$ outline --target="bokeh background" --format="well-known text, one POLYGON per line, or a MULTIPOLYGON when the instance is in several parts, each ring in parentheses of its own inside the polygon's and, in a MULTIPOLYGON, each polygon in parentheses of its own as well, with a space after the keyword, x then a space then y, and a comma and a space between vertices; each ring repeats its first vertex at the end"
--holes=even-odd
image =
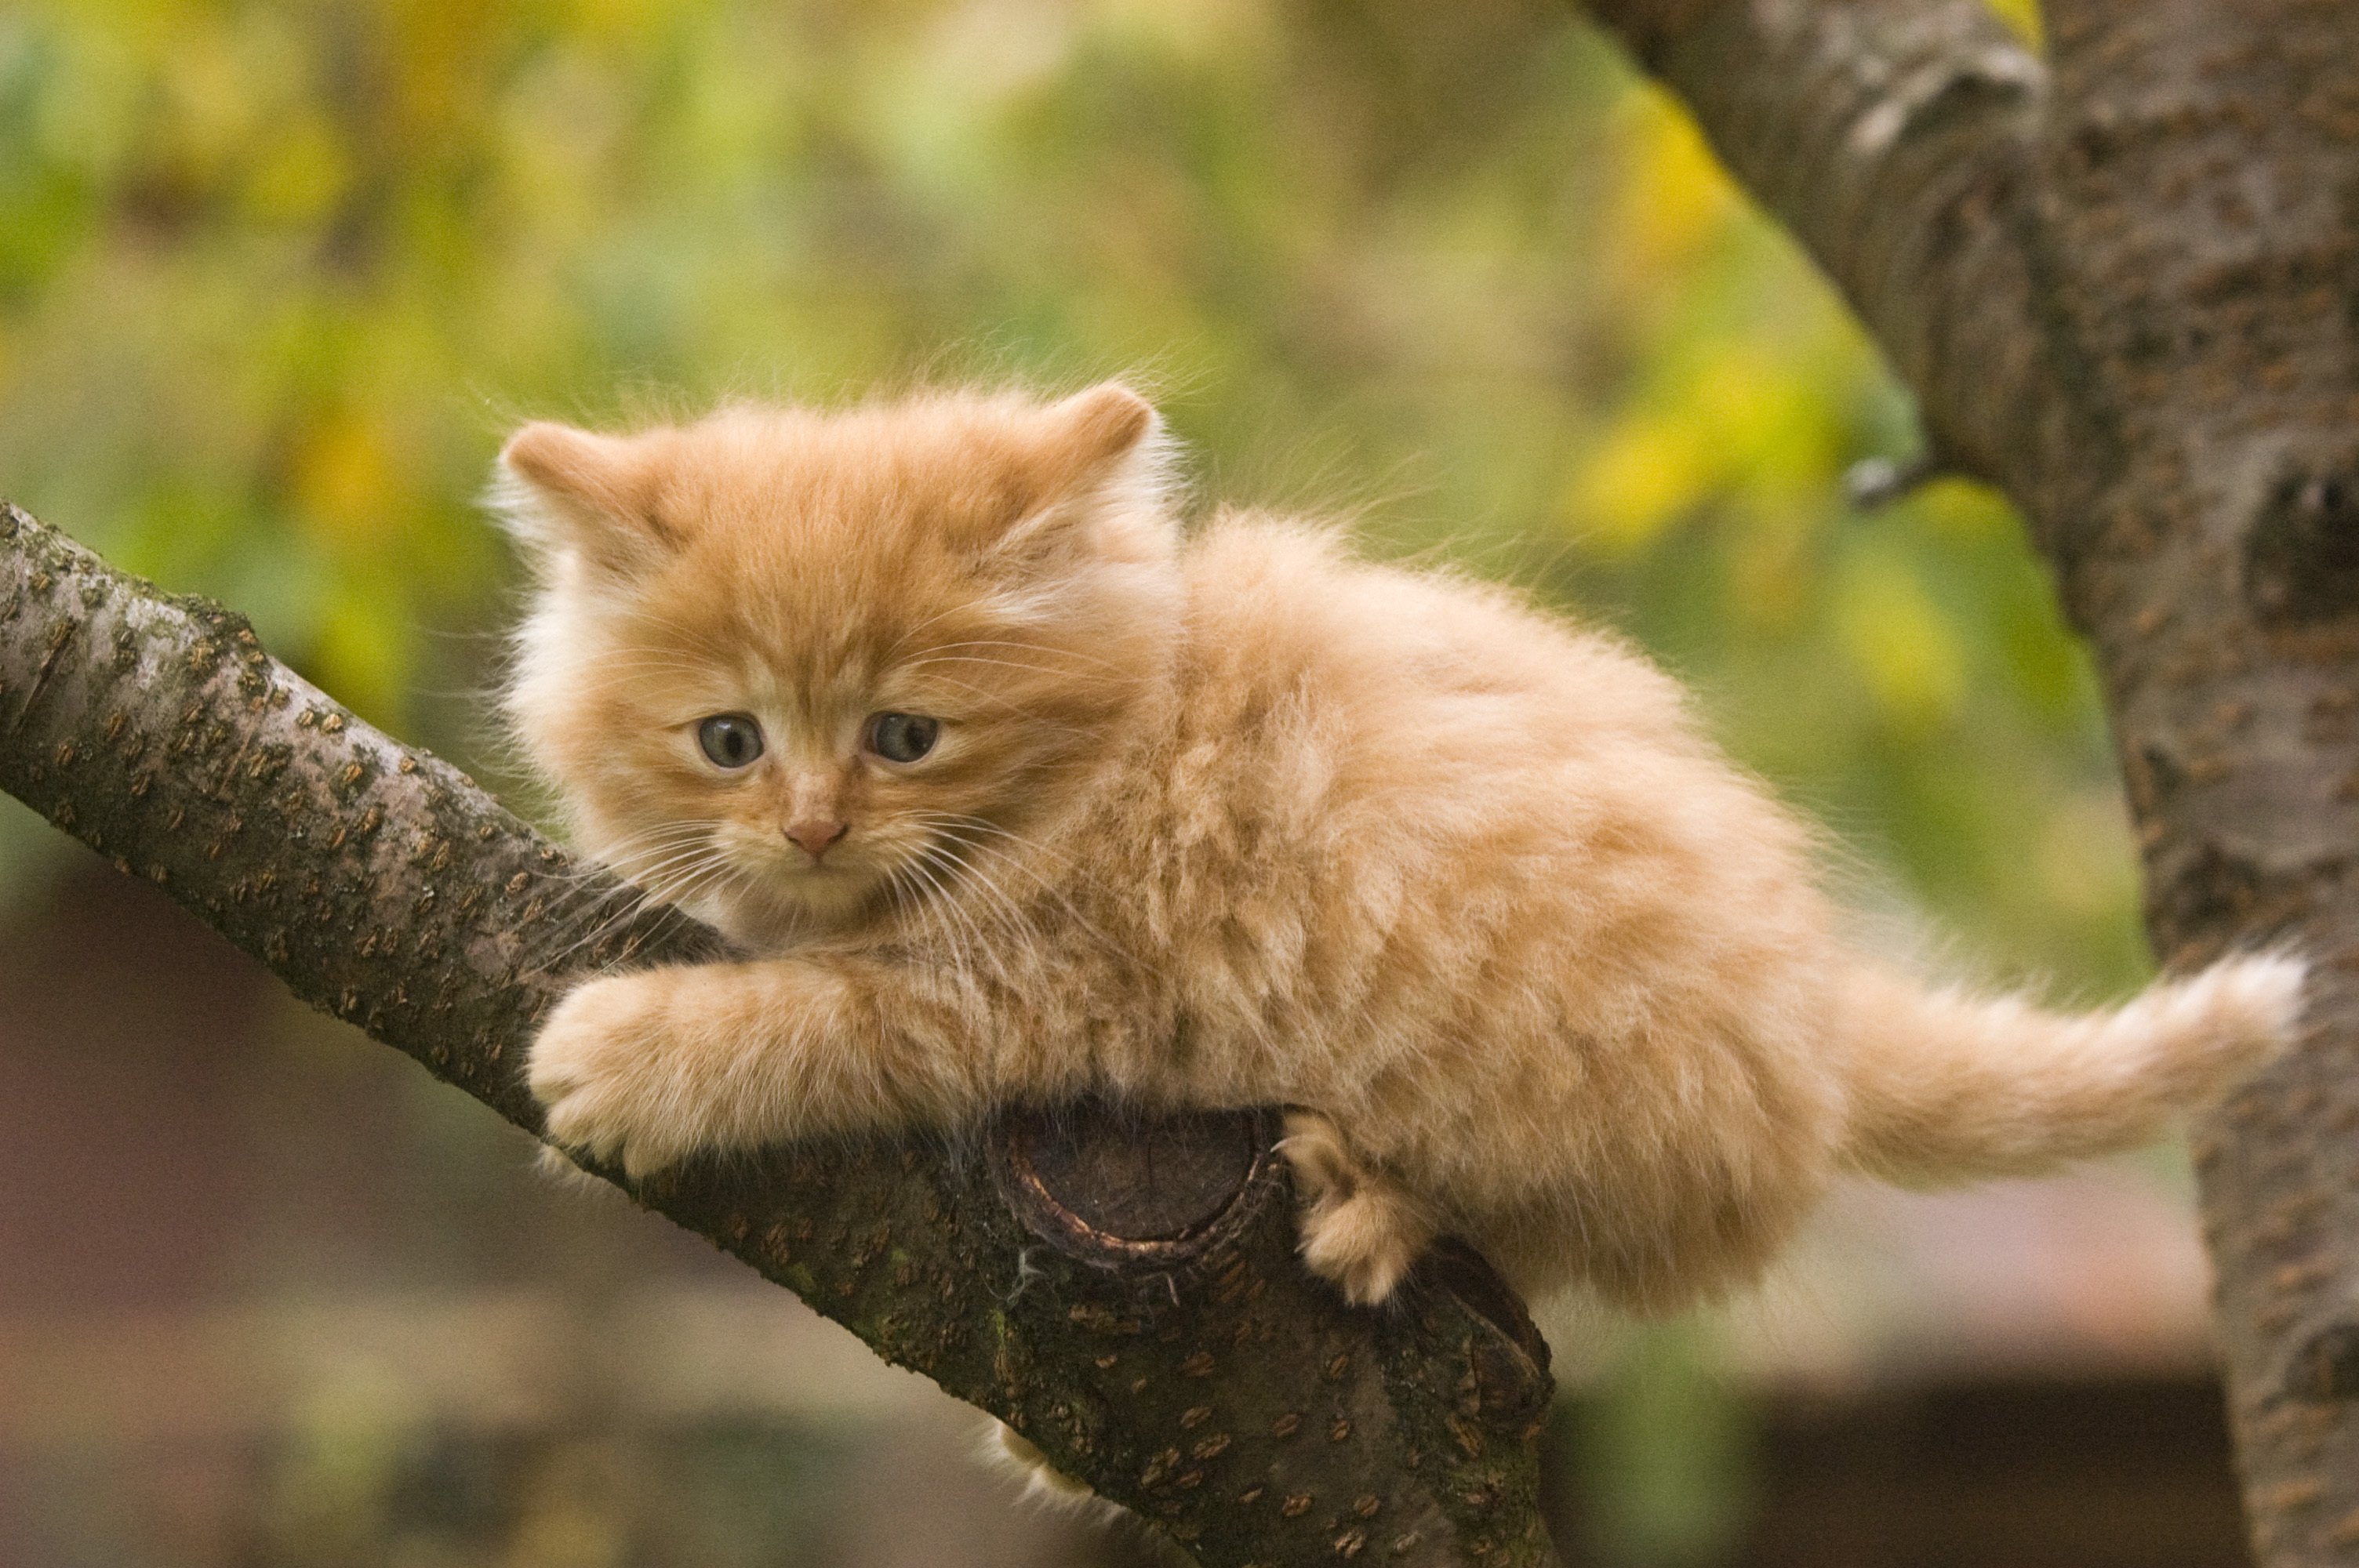
MULTIPOLYGON (((2003 500, 1951 481, 1865 513, 1845 502, 1845 471, 1916 450, 1909 403, 1809 265, 1730 188, 1684 115, 1565 6, 1537 0, 22 0, 0 11, 0 492, 141 574, 247 611, 273 649, 375 722, 455 757, 530 811, 484 720, 517 574, 475 503, 503 430, 527 415, 628 421, 746 395, 838 400, 925 379, 1138 380, 1187 444, 1200 497, 1350 514, 1372 552, 1462 562, 1632 636, 1686 680, 1732 752, 1828 827, 1830 864, 1870 940, 1984 979, 2038 979, 2066 1000, 2119 996, 2143 978, 2135 865, 2092 678, 2003 500)), ((0 1564, 1086 1563, 1152 1561, 1151 1542, 1034 1510, 967 1457, 973 1419, 660 1221, 536 1179, 524 1141, 387 1051, 299 1009, 237 956, 5 801, 0 811, 0 1564)), ((2169 1151, 2057 1182, 1930 1199, 1847 1192, 1772 1287, 1723 1311, 1650 1327, 1558 1314, 1566 1398, 1550 1459, 1567 1555, 1598 1564, 2239 1562, 2182 1163, 2169 1151)))

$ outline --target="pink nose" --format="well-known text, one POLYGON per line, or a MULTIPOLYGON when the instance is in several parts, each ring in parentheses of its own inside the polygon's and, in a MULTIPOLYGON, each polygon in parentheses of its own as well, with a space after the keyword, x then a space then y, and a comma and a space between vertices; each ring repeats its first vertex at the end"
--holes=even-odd
POLYGON ((793 823, 785 829, 788 839, 811 856, 816 863, 827 849, 842 838, 849 826, 840 821, 814 818, 793 823))

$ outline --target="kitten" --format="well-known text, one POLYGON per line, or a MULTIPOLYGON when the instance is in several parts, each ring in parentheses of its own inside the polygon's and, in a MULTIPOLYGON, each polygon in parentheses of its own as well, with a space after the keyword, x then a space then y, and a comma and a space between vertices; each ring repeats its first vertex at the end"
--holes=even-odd
POLYGON ((1383 1301, 1433 1236, 1466 1236, 1527 1295, 1582 1283, 1634 1309, 1666 1310, 1753 1277, 1840 1170, 1919 1183, 2027 1172, 2134 1143, 2259 1064, 2296 1030, 2303 968, 2288 957, 2240 957, 2087 1016, 1927 989, 1843 947, 1811 872, 1810 835, 1700 736, 1673 682, 1628 648, 1493 587, 1355 560, 1330 527, 1230 513, 1181 537, 1158 418, 1136 394, 1111 384, 1060 401, 947 392, 835 412, 732 406, 697 424, 613 437, 534 423, 507 442, 500 502, 537 574, 506 708, 588 853, 730 935, 745 959, 591 979, 554 1009, 530 1050, 529 1078, 555 1141, 643 1173, 690 1156, 846 1128, 965 1122, 996 1103, 1107 1090, 1150 1105, 1288 1105, 1305 1260, 1355 1303, 1383 1301))

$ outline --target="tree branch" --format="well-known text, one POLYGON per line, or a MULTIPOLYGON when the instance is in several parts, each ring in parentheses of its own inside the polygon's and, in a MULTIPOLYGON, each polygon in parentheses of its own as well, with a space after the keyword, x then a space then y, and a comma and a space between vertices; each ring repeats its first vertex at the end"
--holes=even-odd
POLYGON ((2035 267, 2026 242, 2034 135, 2045 93, 2044 68, 1978 0, 1590 0, 1588 10, 1629 45, 1644 65, 1686 101, 1715 150, 1747 189, 1792 231, 1866 322, 1902 379, 1919 394, 1930 439, 1948 466, 2004 484, 2060 438, 2044 425, 2046 373, 2039 362, 2035 267))
MULTIPOLYGON (((1542 1564, 1552 1560, 1536 1507, 1536 1438, 1549 1393, 1546 1349, 1514 1298, 1471 1253, 1439 1249, 1389 1311, 1354 1312, 1299 1266, 1286 1180, 1267 1113, 1145 1123, 1114 1109, 1008 1115, 994 1128, 781 1150, 753 1162, 694 1165, 626 1188, 637 1201, 704 1235, 853 1330, 882 1355, 1009 1422, 1065 1469, 1148 1519, 1207 1563, 1542 1564)), ((545 841, 448 764, 376 732, 265 654, 241 618, 125 578, 16 508, 0 505, 0 784, 131 873, 146 876, 280 976, 302 999, 354 1022, 531 1131, 539 1117, 517 1071, 534 1021, 572 975, 625 962, 695 962, 722 953, 722 940, 545 841)))

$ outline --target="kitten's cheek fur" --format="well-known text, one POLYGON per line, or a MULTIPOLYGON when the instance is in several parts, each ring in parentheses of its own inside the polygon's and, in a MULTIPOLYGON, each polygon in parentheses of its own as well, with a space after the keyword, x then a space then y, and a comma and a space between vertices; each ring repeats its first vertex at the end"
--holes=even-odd
POLYGON ((659 973, 593 979, 571 992, 552 1011, 530 1048, 527 1085, 544 1109, 548 1134, 555 1142, 606 1162, 620 1159, 627 1173, 637 1177, 676 1162, 707 1140, 690 1097, 667 1081, 663 1021, 672 988, 659 973))

